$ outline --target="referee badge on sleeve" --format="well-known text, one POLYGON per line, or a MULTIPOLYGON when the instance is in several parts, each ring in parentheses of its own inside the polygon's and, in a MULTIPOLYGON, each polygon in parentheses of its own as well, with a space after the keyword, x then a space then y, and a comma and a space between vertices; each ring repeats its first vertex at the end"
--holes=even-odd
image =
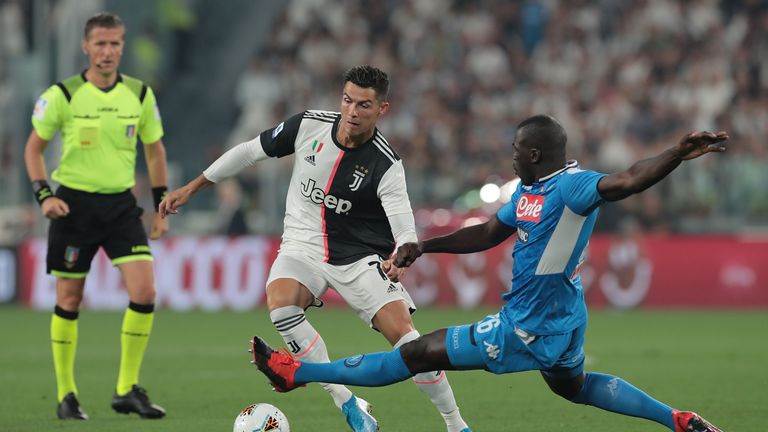
POLYGON ((42 97, 40 97, 35 104, 33 113, 33 117, 39 120, 43 119, 48 106, 48 101, 42 97))

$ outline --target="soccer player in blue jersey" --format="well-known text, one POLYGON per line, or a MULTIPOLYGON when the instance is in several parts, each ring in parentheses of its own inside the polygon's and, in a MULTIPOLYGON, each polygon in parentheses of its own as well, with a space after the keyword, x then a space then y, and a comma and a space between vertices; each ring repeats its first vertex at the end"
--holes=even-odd
POLYGON ((712 152, 725 152, 726 133, 699 132, 686 135, 678 144, 655 157, 639 161, 626 171, 608 175, 579 168, 575 161, 565 161, 566 133, 558 121, 550 116, 538 115, 529 118, 518 125, 514 146, 514 165, 521 182, 508 204, 486 223, 463 228, 451 234, 417 243, 407 243, 398 248, 394 262, 397 267, 408 267, 423 253, 472 253, 493 248, 516 232, 512 289, 501 297, 507 302, 499 312, 473 324, 450 327, 425 335, 390 352, 366 354, 322 364, 301 362, 286 353, 274 351, 260 337, 254 337, 252 347, 254 362, 278 391, 288 391, 309 382, 324 382, 366 386, 382 386, 401 381, 421 372, 435 370, 466 370, 483 369, 498 374, 538 369, 552 391, 571 402, 593 406, 618 413, 653 420, 676 432, 721 432, 694 412, 676 410, 656 400, 619 377, 584 371, 584 335, 587 323, 587 313, 579 270, 601 204, 622 199, 646 189, 661 180, 684 161, 712 152))

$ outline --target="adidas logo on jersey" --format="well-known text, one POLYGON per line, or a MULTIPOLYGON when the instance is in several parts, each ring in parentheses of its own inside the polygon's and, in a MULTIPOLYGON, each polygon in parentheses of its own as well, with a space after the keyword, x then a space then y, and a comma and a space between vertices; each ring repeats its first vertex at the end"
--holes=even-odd
POLYGON ((316 183, 314 179, 310 179, 305 183, 301 183, 301 193, 315 203, 324 205, 328 210, 333 210, 338 214, 346 214, 352 209, 352 202, 347 200, 342 199, 330 194, 326 194, 322 189, 315 187, 316 183))
POLYGON ((316 166, 315 157, 315 155, 313 154, 304 158, 304 160, 311 164, 311 165, 316 166))
POLYGON ((391 293, 399 291, 398 290, 398 286, 397 288, 394 284, 390 283, 388 289, 387 288, 387 293, 391 293))

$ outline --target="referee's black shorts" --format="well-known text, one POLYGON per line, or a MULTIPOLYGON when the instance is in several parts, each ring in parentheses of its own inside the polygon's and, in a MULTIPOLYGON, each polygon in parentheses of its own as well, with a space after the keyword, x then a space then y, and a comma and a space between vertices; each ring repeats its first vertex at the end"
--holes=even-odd
POLYGON ((114 265, 132 261, 153 261, 145 231, 140 218, 143 211, 137 204, 135 198, 129 190, 114 194, 91 193, 60 186, 56 192, 56 196, 66 202, 71 212, 65 217, 51 221, 49 229, 47 259, 47 271, 56 277, 84 278, 90 269, 91 262, 99 248, 102 246, 114 265))

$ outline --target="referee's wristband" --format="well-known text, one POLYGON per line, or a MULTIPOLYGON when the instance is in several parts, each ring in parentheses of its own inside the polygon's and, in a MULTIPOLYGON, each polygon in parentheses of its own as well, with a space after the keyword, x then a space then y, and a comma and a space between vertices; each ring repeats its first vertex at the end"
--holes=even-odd
POLYGON ((33 191, 36 199, 37 203, 41 205, 43 201, 50 197, 54 196, 54 194, 46 180, 37 180, 32 182, 33 191))
POLYGON ((159 205, 163 199, 164 199, 168 192, 168 188, 165 186, 152 187, 152 192, 154 204, 155 211, 158 211, 159 205))

